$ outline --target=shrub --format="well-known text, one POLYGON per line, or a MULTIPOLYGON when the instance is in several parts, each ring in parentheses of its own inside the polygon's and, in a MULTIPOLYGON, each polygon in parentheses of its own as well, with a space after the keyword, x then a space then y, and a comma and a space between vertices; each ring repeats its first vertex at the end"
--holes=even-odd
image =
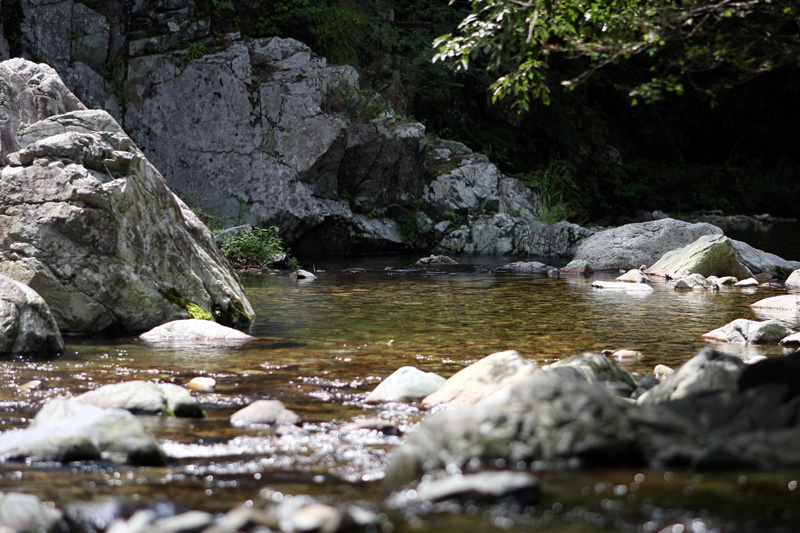
MULTIPOLYGON (((277 227, 273 226, 269 228, 253 228, 234 236, 227 237, 220 248, 223 254, 235 267, 242 268, 256 267, 261 268, 272 262, 288 257, 288 253, 284 248, 282 240, 279 236, 277 227)), ((290 259, 291 265, 296 266, 296 260, 290 259)))

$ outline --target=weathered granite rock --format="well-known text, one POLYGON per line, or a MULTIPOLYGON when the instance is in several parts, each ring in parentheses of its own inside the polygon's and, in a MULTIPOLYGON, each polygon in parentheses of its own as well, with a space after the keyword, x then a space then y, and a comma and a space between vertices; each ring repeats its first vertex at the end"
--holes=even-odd
POLYGON ((601 354, 593 353, 583 353, 563 359, 551 364, 541 367, 545 371, 552 371, 556 369, 567 367, 577 369, 583 377, 587 383, 594 384, 600 382, 620 382, 631 388, 631 390, 636 389, 637 383, 633 376, 626 370, 617 365, 613 361, 601 354))
POLYGON ((607 281, 596 280, 591 283, 591 287, 607 290, 640 293, 649 293, 653 292, 653 288, 649 285, 644 283, 633 283, 622 281, 611 282, 607 281))
POLYGON ((253 425, 296 425, 301 421, 300 417, 295 413, 285 407, 283 403, 277 400, 258 400, 239 410, 232 414, 230 418, 231 423, 236 426, 253 425))
POLYGON ((140 335, 139 339, 148 342, 173 341, 177 340, 182 341, 247 341, 258 339, 241 331, 207 320, 195 319, 183 319, 169 322, 156 327, 140 335))
POLYGON ((597 271, 639 268, 643 265, 651 265, 661 258, 665 253, 690 244, 703 235, 723 234, 720 229, 712 225, 704 223, 690 223, 667 218, 655 221, 631 224, 598 232, 584 240, 578 247, 572 260, 562 271, 573 273, 588 273, 597 271))
POLYGON ((419 266, 428 265, 458 265, 458 262, 447 256, 443 255, 433 255, 421 258, 416 261, 415 265, 419 266))
POLYGON ((674 290, 690 290, 710 288, 711 286, 707 283, 707 279, 702 274, 696 273, 691 274, 679 277, 672 285, 674 290))
POLYGON ((32 289, 12 279, 0 274, 0 356, 15 355, 30 355, 51 356, 63 352, 64 344, 56 323, 45 301, 32 289))
POLYGON ((411 366, 403 366, 386 378, 365 397, 365 403, 403 402, 420 400, 440 389, 445 382, 445 378, 431 372, 425 372, 411 366))
POLYGON ((549 267, 543 263, 536 261, 525 261, 521 262, 517 262, 511 263, 492 269, 493 272, 509 272, 532 273, 537 273, 546 272, 553 269, 553 267, 549 267))
POLYGON ((768 320, 759 322, 745 319, 736 319, 728 324, 704 334, 703 338, 731 343, 742 344, 777 344, 794 332, 782 323, 776 320, 768 320))
POLYGON ((189 391, 180 386, 168 383, 155 383, 138 380, 134 380, 115 384, 106 385, 82 394, 76 397, 75 401, 84 404, 105 408, 123 409, 134 413, 169 414, 180 417, 203 417, 204 413, 189 391))
POLYGON ((677 278, 697 273, 705 277, 712 276, 732 276, 742 279, 754 276, 747 267, 739 261, 732 240, 722 235, 703 235, 691 244, 679 249, 666 253, 654 264, 645 271, 646 274, 672 278, 677 278))
POLYGON ((738 358, 716 351, 711 348, 704 348, 697 355, 673 372, 665 376, 662 382, 645 393, 636 400, 638 404, 656 404, 662 402, 676 400, 698 393, 720 390, 735 390, 741 373, 746 365, 738 358))
POLYGON ((454 405, 477 402, 512 384, 540 371, 539 365, 532 361, 524 358, 514 350, 508 350, 491 354, 454 374, 435 392, 425 397, 422 401, 423 405, 445 404, 454 405))
POLYGON ((11 164, 0 168, 0 272, 30 286, 44 298, 62 332, 143 331, 170 320, 192 316, 212 317, 224 324, 246 326, 254 315, 236 276, 218 251, 210 232, 170 190, 157 170, 148 162, 115 121, 104 111, 85 110, 50 67, 14 58, 0 64, 0 83, 11 106, 6 121, 1 124, 2 154, 11 164))
POLYGON ((800 289, 800 269, 793 271, 785 281, 785 287, 792 289, 800 289))
POLYGON ((787 346, 795 346, 800 345, 800 332, 796 332, 785 337, 785 338, 781 339, 780 344, 787 346))
POLYGON ((14 532, 27 532, 56 530, 56 526, 63 516, 63 512, 43 502, 37 496, 13 492, 0 492, 0 528, 9 533, 14 532))
POLYGON ((157 441, 130 412, 120 409, 107 409, 71 400, 57 399, 49 402, 39 411, 28 428, 0 433, 0 459, 5 460, 31 459, 38 461, 54 461, 67 462, 79 460, 100 460, 139 465, 166 465, 165 457, 157 441))

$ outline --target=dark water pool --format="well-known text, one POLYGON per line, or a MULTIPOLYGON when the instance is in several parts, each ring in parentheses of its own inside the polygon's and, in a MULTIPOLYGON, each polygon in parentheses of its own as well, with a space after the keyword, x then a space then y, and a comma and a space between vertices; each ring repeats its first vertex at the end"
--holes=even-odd
MULTIPOLYGON (((652 294, 634 295, 593 289, 587 276, 552 279, 544 275, 500 274, 489 270, 504 259, 473 259, 470 264, 446 269, 406 270, 413 258, 389 257, 344 263, 317 261, 304 267, 318 271, 315 281, 298 281, 278 276, 253 276, 242 280, 259 317, 251 330, 260 340, 243 346, 193 345, 150 346, 133 339, 67 339, 67 354, 54 361, 7 361, 0 364, 0 430, 23 427, 47 399, 75 395, 104 384, 139 378, 184 384, 196 376, 212 376, 218 381, 215 393, 197 395, 208 415, 206 419, 145 418, 146 425, 159 439, 170 459, 168 468, 135 468, 104 465, 0 464, 0 490, 29 492, 63 507, 71 502, 116 498, 143 504, 156 501, 172 502, 179 507, 223 512, 247 500, 259 501, 267 494, 309 494, 331 502, 356 502, 382 513, 380 484, 387 456, 401 439, 348 431, 348 425, 362 418, 384 418, 410 431, 424 414, 415 405, 365 406, 361 400, 379 381, 404 364, 447 376, 494 351, 513 349, 541 364, 585 351, 628 348, 642 353, 641 359, 621 363, 632 372, 649 373, 657 363, 678 366, 708 344, 699 336, 736 318, 759 318, 748 305, 776 291, 727 289, 717 292, 675 292, 665 283, 656 283, 652 294), (301 416, 305 432, 298 434, 232 427, 227 420, 233 411, 261 398, 279 399, 301 416), (31 380, 43 380, 43 388, 25 392, 16 387, 31 380)), ((544 472, 545 500, 538 507, 444 507, 422 517, 389 513, 394 528, 404 531, 521 529, 559 531, 629 531, 800 530, 800 471, 700 473, 677 471, 597 470, 544 472)), ((778 347, 724 347, 719 347, 746 359, 755 355, 777 356, 785 352, 778 347)), ((800 330, 796 316, 791 325, 800 330)))

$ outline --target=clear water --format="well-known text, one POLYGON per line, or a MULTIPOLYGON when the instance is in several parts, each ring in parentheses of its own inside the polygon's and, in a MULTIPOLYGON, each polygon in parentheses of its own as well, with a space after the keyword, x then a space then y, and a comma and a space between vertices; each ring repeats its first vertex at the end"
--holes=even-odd
MULTIPOLYGON (((0 363, 0 430, 24 427, 45 401, 55 397, 76 395, 106 383, 140 379, 186 384, 194 376, 212 376, 218 381, 215 393, 196 395, 209 416, 204 419, 143 417, 148 428, 158 437, 171 461, 167 468, 132 468, 101 464, 0 464, 0 489, 33 493, 62 507, 70 502, 118 498, 141 504, 164 500, 181 507, 223 512, 247 500, 260 501, 265 489, 290 494, 309 494, 330 502, 356 502, 382 512, 380 482, 388 455, 401 439, 349 430, 348 425, 360 419, 380 417, 410 431, 424 414, 416 405, 364 406, 362 399, 379 381, 401 366, 412 365, 447 376, 494 351, 513 349, 541 364, 585 351, 628 348, 642 352, 642 359, 620 363, 635 373, 651 373, 655 364, 680 365, 708 343, 699 336, 736 318, 759 318, 748 304, 779 293, 764 289, 676 292, 664 283, 655 283, 653 294, 638 295, 592 289, 590 281, 614 276, 551 278, 543 275, 495 274, 488 269, 503 262, 503 258, 474 258, 469 265, 429 270, 405 269, 415 258, 388 257, 350 262, 317 262, 304 267, 317 270, 318 279, 304 282, 267 274, 242 280, 259 317, 250 331, 261 339, 245 345, 191 344, 147 345, 133 338, 99 339, 70 338, 66 355, 53 361, 8 361, 0 363), (234 429, 227 420, 232 412, 261 398, 280 399, 303 418, 304 434, 282 434, 270 429, 234 429), (33 379, 42 380, 45 387, 25 393, 16 387, 33 379)), ((389 514, 394 527, 402 531, 524 529, 563 531, 605 530, 656 531, 679 522, 696 531, 785 528, 800 530, 799 471, 705 473, 626 470, 580 471, 541 472, 546 497, 537 507, 442 507, 421 517, 389 514)), ((746 359, 758 354, 776 356, 785 352, 779 347, 717 346, 746 359)), ((791 325, 800 330, 800 318, 792 317, 791 325)))

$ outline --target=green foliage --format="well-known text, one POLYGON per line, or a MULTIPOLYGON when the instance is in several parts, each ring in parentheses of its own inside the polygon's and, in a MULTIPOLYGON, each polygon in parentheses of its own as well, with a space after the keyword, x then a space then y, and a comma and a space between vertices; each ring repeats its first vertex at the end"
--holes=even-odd
POLYGON ((524 183, 536 193, 540 202, 539 208, 540 212, 538 219, 549 224, 553 224, 565 220, 579 212, 579 191, 571 176, 571 172, 565 162, 555 158, 550 160, 546 168, 530 173, 514 176, 524 183))
POLYGON ((732 84, 785 65, 796 65, 800 52, 800 35, 797 31, 798 9, 794 0, 755 0, 731 1, 699 0, 688 2, 669 0, 560 0, 471 0, 472 12, 461 21, 457 34, 447 33, 433 41, 437 51, 433 61, 451 60, 456 69, 465 70, 479 57, 485 58, 487 68, 497 76, 491 87, 494 102, 509 97, 520 110, 528 111, 534 100, 549 104, 552 90, 551 65, 562 59, 579 60, 582 67, 579 73, 561 80, 561 86, 572 88, 584 82, 597 71, 634 57, 641 60, 638 79, 626 88, 634 104, 641 100, 649 102, 661 99, 665 93, 682 93, 687 82, 705 92, 713 93, 732 84))
POLYGON ((205 44, 198 42, 191 42, 183 53, 180 58, 184 62, 186 62, 198 59, 204 55, 206 51, 206 47, 205 44))
POLYGON ((398 225, 400 226, 401 236, 407 247, 416 250, 423 248, 423 232, 425 229, 420 218, 422 216, 419 210, 421 204, 421 200, 416 200, 411 209, 397 218, 398 225))
POLYGON ((273 226, 269 228, 255 228, 230 237, 225 240, 220 248, 224 256, 235 266, 243 268, 253 266, 260 268, 287 255, 287 251, 284 249, 283 242, 279 236, 277 227, 273 226))

